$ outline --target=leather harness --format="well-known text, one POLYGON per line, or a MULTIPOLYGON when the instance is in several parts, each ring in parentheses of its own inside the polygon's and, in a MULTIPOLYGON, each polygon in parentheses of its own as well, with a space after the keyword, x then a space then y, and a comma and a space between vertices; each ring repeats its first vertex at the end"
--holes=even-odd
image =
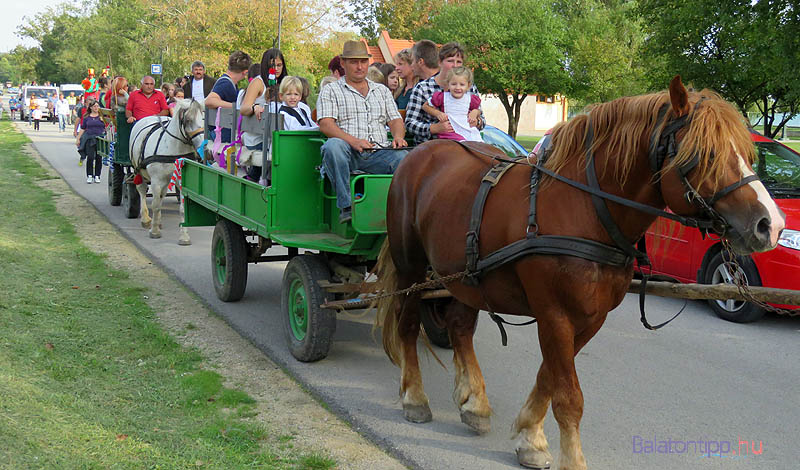
MULTIPOLYGON (((707 199, 703 198, 688 180, 687 174, 699 164, 697 153, 692 160, 677 170, 686 191, 685 196, 688 201, 699 205, 704 218, 685 217, 608 193, 600 188, 596 173, 594 156, 591 147, 593 132, 589 117, 585 142, 587 164, 586 173, 588 184, 583 184, 560 175, 544 167, 550 149, 545 150, 540 160, 535 163, 526 158, 510 160, 484 152, 464 142, 456 141, 471 153, 485 155, 498 162, 485 173, 473 204, 466 240, 466 275, 463 282, 476 287, 484 273, 529 255, 567 255, 606 265, 622 267, 631 265, 635 258, 640 266, 650 266, 643 235, 634 249, 634 243, 627 239, 611 216, 606 200, 630 207, 642 212, 671 219, 707 233, 725 234, 729 224, 712 207, 716 201, 740 187, 758 179, 754 174, 724 188, 707 199), (481 260, 479 256, 479 236, 485 203, 489 193, 511 166, 517 164, 531 165, 530 208, 525 238, 512 243, 491 253, 481 260), (542 173, 590 194, 598 218, 615 246, 577 237, 550 235, 539 235, 536 219, 536 198, 542 173)), ((665 119, 670 104, 665 104, 659 111, 657 123, 652 135, 649 156, 651 169, 655 175, 663 167, 665 160, 670 160, 677 155, 678 147, 675 136, 680 129, 690 124, 693 113, 669 120, 658 134, 658 124, 665 119)), ((670 319, 656 326, 650 325, 645 318, 644 307, 645 286, 649 275, 644 274, 640 297, 641 320, 646 329, 655 330, 661 328, 679 315, 683 309, 670 319)), ((502 323, 510 324, 490 311, 490 316, 498 324, 505 346, 506 336, 502 323)), ((701 98, 695 106, 695 112, 705 98, 701 98)), ((533 323, 535 320, 517 325, 533 323)))
POLYGON ((181 136, 176 136, 169 132, 167 128, 170 121, 161 119, 158 115, 158 121, 148 125, 139 130, 134 138, 134 142, 144 131, 148 131, 144 136, 141 146, 141 151, 140 164, 139 168, 134 167, 134 169, 145 168, 150 164, 155 162, 160 163, 173 163, 180 158, 188 158, 199 162, 196 152, 176 155, 159 155, 158 149, 165 134, 169 135, 176 140, 188 145, 192 145, 191 139, 195 135, 188 135, 183 129, 183 125, 180 126, 181 136), (153 155, 145 156, 145 152, 149 138, 158 131, 160 131, 153 155))

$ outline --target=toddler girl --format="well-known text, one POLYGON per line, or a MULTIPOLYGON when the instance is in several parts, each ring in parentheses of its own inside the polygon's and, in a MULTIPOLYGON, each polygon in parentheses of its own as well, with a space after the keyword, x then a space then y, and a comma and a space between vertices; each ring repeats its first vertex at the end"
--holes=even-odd
POLYGON ((434 93, 428 101, 423 106, 423 110, 436 118, 441 122, 449 121, 453 128, 453 132, 441 133, 436 136, 441 139, 476 141, 483 142, 477 127, 481 101, 479 97, 468 92, 473 82, 473 75, 471 70, 465 67, 454 67, 448 73, 446 79, 448 91, 434 93))

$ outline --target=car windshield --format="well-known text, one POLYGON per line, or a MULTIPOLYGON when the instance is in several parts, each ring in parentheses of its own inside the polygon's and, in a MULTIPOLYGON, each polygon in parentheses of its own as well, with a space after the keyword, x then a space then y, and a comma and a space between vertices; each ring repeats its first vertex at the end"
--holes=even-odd
POLYGON ((51 90, 41 89, 28 89, 27 91, 27 95, 30 99, 30 97, 41 98, 46 98, 48 95, 48 93, 55 93, 51 90))
POLYGON ((528 152, 517 142, 507 134, 492 126, 486 126, 482 132, 482 136, 485 143, 495 146, 504 151, 511 158, 527 155, 528 152))
POLYGON ((777 195, 781 193, 788 193, 796 195, 800 192, 800 154, 776 142, 756 142, 756 149, 757 159, 754 165, 754 169, 769 191, 777 195))

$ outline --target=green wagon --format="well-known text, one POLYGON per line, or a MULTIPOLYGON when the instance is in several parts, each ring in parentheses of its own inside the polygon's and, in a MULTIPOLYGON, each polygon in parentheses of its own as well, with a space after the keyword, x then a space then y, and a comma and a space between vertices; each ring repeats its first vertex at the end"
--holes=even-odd
POLYGON ((320 307, 326 302, 344 294, 330 291, 330 286, 359 283, 376 258, 386 235, 385 220, 386 201, 391 175, 354 175, 351 179, 351 195, 353 199, 353 216, 350 222, 340 224, 335 195, 327 179, 320 175, 322 135, 316 131, 277 131, 273 133, 272 184, 266 187, 200 163, 186 161, 181 175, 185 205, 185 226, 215 226, 212 241, 212 277, 217 296, 224 301, 237 301, 244 295, 247 279, 248 263, 271 261, 289 261, 283 277, 282 307, 288 342, 292 354, 301 361, 315 361, 327 356, 336 324, 335 310, 320 307), (285 247, 287 254, 272 255, 269 251, 278 245, 285 247))
POLYGON ((135 185, 126 181, 126 176, 132 172, 129 150, 129 144, 132 125, 128 123, 124 111, 115 112, 103 108, 102 113, 105 119, 114 123, 114 131, 110 131, 106 136, 98 138, 98 152, 104 159, 109 157, 108 199, 111 206, 122 206, 126 216, 133 219, 139 215, 140 207, 140 200, 135 185), (111 150, 113 144, 113 153, 111 150))

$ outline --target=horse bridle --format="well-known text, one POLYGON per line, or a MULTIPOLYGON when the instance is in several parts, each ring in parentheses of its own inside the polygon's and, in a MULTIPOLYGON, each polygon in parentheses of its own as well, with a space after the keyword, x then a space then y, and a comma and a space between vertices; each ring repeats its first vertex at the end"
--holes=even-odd
MULTIPOLYGON (((175 139, 180 141, 188 145, 193 145, 192 140, 193 138, 204 131, 202 127, 189 132, 186 131, 183 125, 184 118, 188 110, 183 108, 179 113, 178 119, 181 125, 179 125, 179 129, 181 137, 176 136, 169 132, 168 127, 164 127, 166 133, 175 139)), ((159 116, 159 124, 162 120, 159 116)))
MULTIPOLYGON (((688 179, 689 173, 699 165, 699 157, 696 152, 689 161, 677 168, 678 176, 686 191, 684 196, 689 203, 698 206, 701 214, 705 216, 705 220, 710 221, 711 225, 708 229, 701 228, 706 234, 711 232, 723 237, 729 226, 725 219, 712 207, 715 203, 725 196, 745 185, 758 180, 758 176, 754 174, 747 176, 715 193, 709 198, 704 198, 688 179)), ((686 126, 690 125, 692 118, 701 104, 706 98, 702 96, 695 105, 693 112, 673 119, 665 124, 660 134, 655 129, 650 140, 649 158, 651 170, 656 174, 677 155, 679 146, 676 141, 676 133, 686 126)), ((665 119, 670 104, 666 103, 660 108, 656 126, 665 119)))

